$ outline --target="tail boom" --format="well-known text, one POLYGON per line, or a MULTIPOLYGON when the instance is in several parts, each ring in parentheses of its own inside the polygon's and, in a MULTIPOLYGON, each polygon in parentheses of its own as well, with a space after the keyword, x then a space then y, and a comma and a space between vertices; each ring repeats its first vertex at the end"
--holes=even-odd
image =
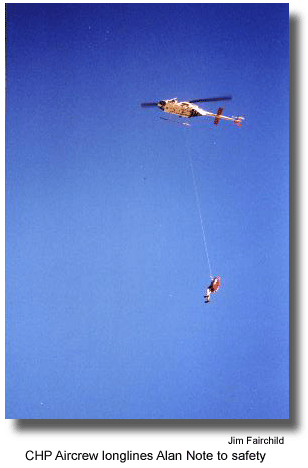
POLYGON ((206 115, 214 118, 214 125, 218 125, 219 121, 221 120, 230 121, 234 123, 236 125, 240 127, 241 125, 242 120, 244 120, 244 117, 240 116, 235 117, 233 116, 231 117, 222 115, 223 109, 222 107, 219 107, 216 113, 206 112, 206 115))

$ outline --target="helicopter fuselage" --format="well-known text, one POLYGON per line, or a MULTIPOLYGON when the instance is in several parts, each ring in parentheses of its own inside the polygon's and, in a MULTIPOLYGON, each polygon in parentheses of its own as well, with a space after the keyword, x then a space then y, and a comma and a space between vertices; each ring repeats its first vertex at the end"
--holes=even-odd
POLYGON ((192 104, 188 102, 178 102, 176 98, 174 99, 161 101, 157 104, 159 108, 165 112, 178 115, 184 117, 190 118, 190 117, 207 115, 207 112, 197 106, 192 104))

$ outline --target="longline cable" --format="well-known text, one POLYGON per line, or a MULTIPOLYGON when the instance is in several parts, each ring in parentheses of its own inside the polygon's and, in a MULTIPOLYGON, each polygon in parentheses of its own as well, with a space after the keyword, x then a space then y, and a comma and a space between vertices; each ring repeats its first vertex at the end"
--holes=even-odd
POLYGON ((190 152, 188 149, 189 159, 190 165, 193 182, 196 201, 200 222, 202 233, 204 248, 207 261, 209 269, 210 275, 212 278, 212 271, 209 257, 206 239, 204 225, 201 210, 200 201, 194 170, 192 157, 190 152))

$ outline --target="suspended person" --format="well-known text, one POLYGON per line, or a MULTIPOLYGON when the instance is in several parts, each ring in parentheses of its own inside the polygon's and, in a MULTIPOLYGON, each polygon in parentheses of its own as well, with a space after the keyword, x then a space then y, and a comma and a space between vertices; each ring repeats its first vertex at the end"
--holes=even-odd
POLYGON ((221 278, 220 276, 213 277, 211 277, 211 282, 204 295, 205 303, 208 303, 210 300, 210 296, 211 294, 216 292, 219 288, 221 283, 221 278))

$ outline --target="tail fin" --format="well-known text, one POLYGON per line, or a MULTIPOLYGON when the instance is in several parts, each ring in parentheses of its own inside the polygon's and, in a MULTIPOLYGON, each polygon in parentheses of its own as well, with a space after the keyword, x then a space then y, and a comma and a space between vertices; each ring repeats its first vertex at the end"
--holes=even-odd
POLYGON ((239 127, 241 126, 242 119, 243 121, 244 119, 244 117, 239 116, 235 118, 233 122, 235 122, 233 123, 239 127))
POLYGON ((219 117, 222 113, 223 111, 223 107, 219 107, 217 111, 216 116, 214 120, 214 125, 218 125, 220 119, 219 117))

